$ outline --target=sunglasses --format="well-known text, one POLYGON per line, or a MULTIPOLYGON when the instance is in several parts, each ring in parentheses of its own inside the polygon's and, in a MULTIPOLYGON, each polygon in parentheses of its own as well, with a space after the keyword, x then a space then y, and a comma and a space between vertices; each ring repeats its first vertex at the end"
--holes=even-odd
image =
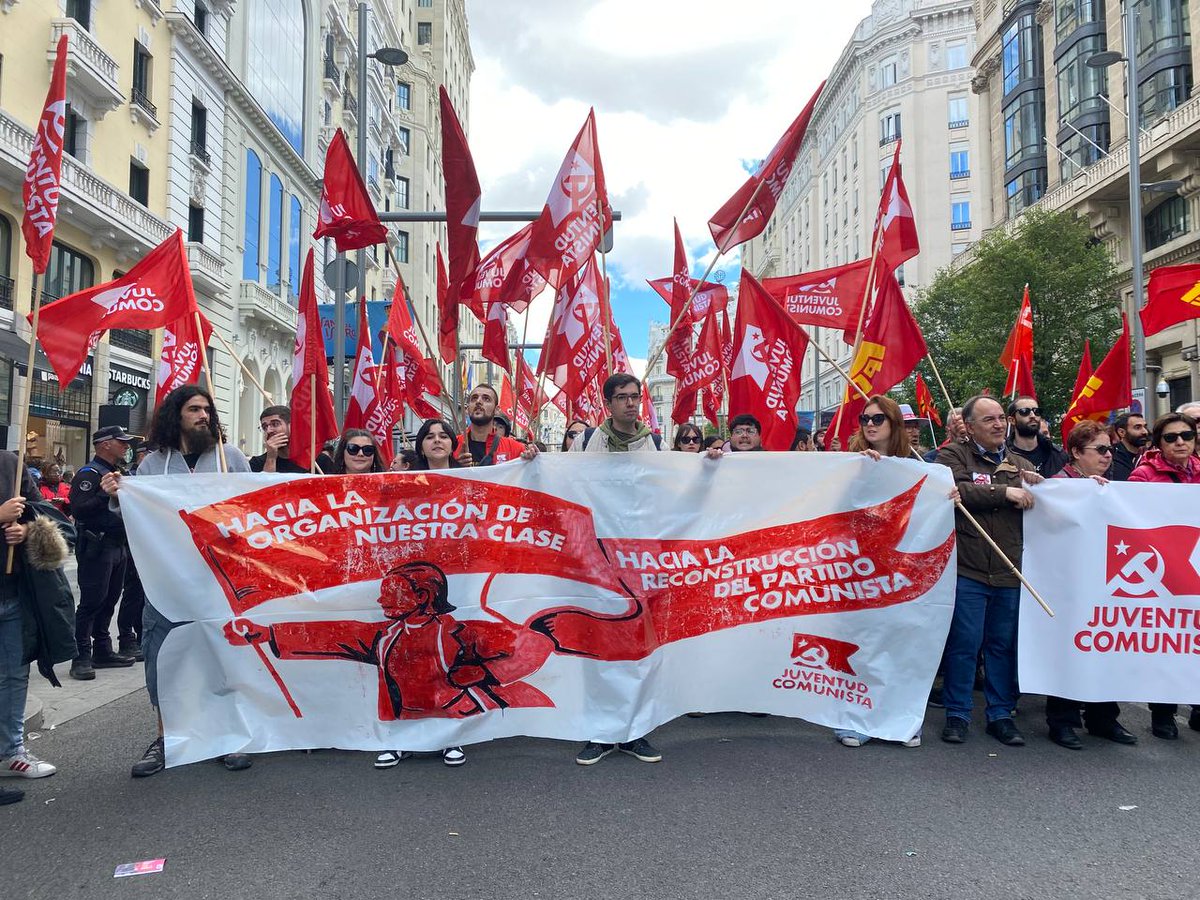
POLYGON ((860 414, 858 419, 861 426, 873 425, 877 427, 882 425, 887 419, 887 414, 879 413, 869 415, 865 414, 860 414))
POLYGON ((375 450, 374 446, 368 445, 346 445, 345 449, 346 453, 355 456, 362 455, 367 457, 371 457, 375 455, 375 450))
POLYGON ((1173 444, 1179 441, 1190 442, 1196 440, 1197 432, 1194 430, 1183 431, 1170 433, 1163 433, 1162 440, 1169 444, 1173 444))
POLYGON ((1015 413, 1020 416, 1025 417, 1030 415, 1034 415, 1040 417, 1042 413, 1041 407, 1019 407, 1015 409, 1015 413))
POLYGON ((684 444, 696 444, 700 443, 701 439, 699 436, 684 436, 679 438, 679 443, 684 444))
POLYGON ((567 432, 567 436, 574 438, 579 436, 579 435, 584 433, 583 430, 574 430, 567 432))
POLYGON ((1111 455, 1113 451, 1112 445, 1093 445, 1083 448, 1092 450, 1098 454, 1104 456, 1111 455))

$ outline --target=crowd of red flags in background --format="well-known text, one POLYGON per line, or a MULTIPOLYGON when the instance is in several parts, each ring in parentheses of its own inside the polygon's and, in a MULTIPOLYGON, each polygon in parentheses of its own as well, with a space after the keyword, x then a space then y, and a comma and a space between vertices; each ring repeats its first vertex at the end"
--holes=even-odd
MULTIPOLYGON (((423 419, 440 413, 428 400, 444 390, 436 360, 457 362, 460 307, 466 307, 484 326, 483 355, 502 369, 500 407, 521 431, 532 433, 538 411, 549 401, 567 417, 597 424, 606 416, 600 387, 608 371, 629 371, 628 358, 609 303, 609 286, 595 256, 613 222, 592 110, 559 167, 540 216, 481 256, 477 243, 482 191, 464 132, 444 87, 440 89, 442 160, 446 186, 447 247, 436 249, 437 330, 431 360, 421 348, 402 280, 396 287, 378 360, 361 299, 357 347, 346 418, 336 423, 316 298, 313 251, 307 254, 300 291, 293 380, 291 457, 300 465, 311 466, 322 445, 346 427, 365 428, 375 436, 389 462, 393 431, 407 406, 423 419), (548 286, 556 294, 536 371, 507 343, 507 323, 548 286)), ((914 216, 904 184, 897 141, 875 218, 869 257, 831 268, 759 281, 743 271, 735 320, 731 327, 726 286, 693 278, 677 221, 672 275, 647 282, 669 306, 665 369, 677 380, 673 421, 690 421, 699 407, 714 427, 726 402, 731 413, 752 413, 762 424, 765 449, 787 449, 796 430, 800 375, 812 325, 840 330, 853 351, 848 385, 826 445, 845 447, 868 396, 885 393, 912 375, 928 350, 894 273, 920 251, 914 216)), ((213 328, 197 307, 182 234, 178 229, 122 276, 42 306, 37 336, 63 387, 70 383, 101 336, 111 328, 163 329, 155 402, 180 385, 199 380, 213 328)), ((51 82, 23 184, 25 247, 38 276, 47 268, 57 211, 64 139, 67 38, 59 40, 51 82)), ((823 83, 756 169, 708 221, 719 256, 763 232, 794 167, 823 83)), ((387 238, 342 131, 338 129, 328 146, 315 239, 331 237, 340 253, 382 243, 387 238)), ((1120 337, 1094 371, 1086 342, 1062 436, 1078 421, 1103 417, 1131 403, 1128 321, 1120 337)), ((1200 264, 1153 270, 1140 322, 1147 335, 1200 316, 1200 264)), ((1004 394, 1035 396, 1032 304, 1028 284, 999 363, 1007 373, 1004 394)), ((921 416, 941 424, 937 404, 920 372, 916 374, 916 401, 921 416)), ((653 406, 643 393, 643 418, 657 431, 653 406)))

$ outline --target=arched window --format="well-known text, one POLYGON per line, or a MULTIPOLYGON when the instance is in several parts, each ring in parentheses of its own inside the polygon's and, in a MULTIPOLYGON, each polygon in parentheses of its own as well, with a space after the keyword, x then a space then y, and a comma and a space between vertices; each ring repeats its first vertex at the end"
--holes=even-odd
POLYGON ((262 168, 259 158, 253 150, 247 150, 245 181, 245 200, 243 268, 242 279, 248 281, 258 281, 260 226, 261 190, 262 168))
POLYGON ((278 175, 272 174, 270 178, 268 243, 267 254, 267 287, 272 290, 278 292, 281 285, 281 266, 283 239, 283 229, 282 220, 284 191, 278 175))
POLYGON ((290 294, 293 299, 298 298, 301 278, 301 244, 302 222, 302 209, 300 201, 296 196, 292 195, 290 205, 289 234, 289 276, 290 294))
POLYGON ((12 226, 7 218, 0 216, 0 307, 10 310, 14 308, 13 291, 13 281, 11 275, 11 268, 12 226))
POLYGON ((247 5, 249 34, 247 84, 251 92, 283 135, 298 153, 303 153, 303 142, 306 29, 302 0, 255 0, 247 5))

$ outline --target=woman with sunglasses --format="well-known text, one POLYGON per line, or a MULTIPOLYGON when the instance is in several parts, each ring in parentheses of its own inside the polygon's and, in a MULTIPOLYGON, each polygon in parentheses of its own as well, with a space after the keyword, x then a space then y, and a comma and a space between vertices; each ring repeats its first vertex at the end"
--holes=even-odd
POLYGON ((589 426, 586 422, 576 419, 569 423, 563 437, 562 443, 560 448, 561 452, 567 452, 570 450, 574 440, 583 434, 589 426))
POLYGON ((341 436, 334 451, 332 468, 330 474, 361 474, 384 471, 381 455, 371 433, 362 429, 348 429, 341 436))
POLYGON ((675 434, 672 450, 700 454, 703 436, 699 427, 691 423, 685 423, 679 426, 675 434))
MULTIPOLYGON (((1137 738, 1117 721, 1121 709, 1116 702, 1086 702, 1047 695, 1046 706, 1046 720, 1050 740, 1063 748, 1081 750, 1084 744, 1074 729, 1085 726, 1090 734, 1121 744, 1132 745, 1137 743, 1137 738)), ((1053 478, 1091 478, 1102 485, 1109 483, 1105 476, 1112 460, 1112 443, 1107 427, 1095 421, 1085 420, 1078 423, 1069 434, 1064 449, 1068 461, 1053 478)))

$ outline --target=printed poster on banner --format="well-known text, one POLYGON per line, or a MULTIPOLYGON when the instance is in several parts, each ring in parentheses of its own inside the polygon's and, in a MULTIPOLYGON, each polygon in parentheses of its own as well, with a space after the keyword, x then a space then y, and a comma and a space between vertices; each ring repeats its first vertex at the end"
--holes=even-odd
POLYGON ((1177 703, 1200 703, 1200 530, 1196 515, 1197 489, 1164 484, 1112 483, 1102 487, 1088 480, 1055 480, 1036 487, 1037 503, 1025 517, 1024 573, 1056 612, 1053 619, 1041 612, 1027 593, 1023 594, 1019 638, 1019 676, 1022 690, 1091 702, 1118 701, 1177 703))
POLYGON ((918 734, 952 611, 955 557, 950 470, 915 462, 842 455, 756 454, 710 461, 680 454, 578 454, 474 469, 317 478, 263 474, 132 478, 122 488, 122 510, 150 602, 178 626, 169 633, 157 660, 168 764, 177 765, 229 753, 321 747, 432 750, 517 735, 614 742, 634 739, 689 711, 759 710, 900 741, 918 734))

